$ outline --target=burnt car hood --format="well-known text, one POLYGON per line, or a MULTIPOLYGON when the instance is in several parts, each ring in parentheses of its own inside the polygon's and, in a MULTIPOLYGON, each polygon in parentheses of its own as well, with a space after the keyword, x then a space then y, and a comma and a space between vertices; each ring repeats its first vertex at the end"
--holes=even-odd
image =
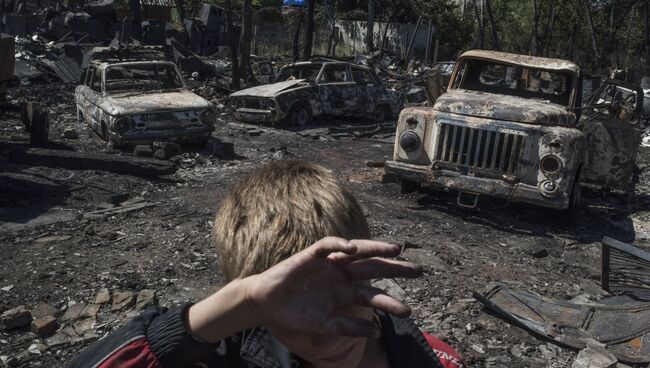
POLYGON ((173 91, 175 92, 146 93, 135 95, 129 95, 119 96, 121 95, 110 96, 105 99, 106 104, 105 109, 111 115, 129 115, 168 111, 176 111, 201 110, 210 108, 210 103, 201 97, 189 91, 173 91))
POLYGON ((457 114, 538 125, 546 125, 570 127, 574 125, 576 117, 574 113, 560 105, 539 100, 504 95, 458 89, 449 91, 438 98, 434 106, 434 110, 457 114))
POLYGON ((242 90, 236 92, 231 94, 230 97, 252 96, 257 97, 274 97, 278 93, 287 90, 305 83, 306 79, 296 79, 280 82, 258 86, 242 90))

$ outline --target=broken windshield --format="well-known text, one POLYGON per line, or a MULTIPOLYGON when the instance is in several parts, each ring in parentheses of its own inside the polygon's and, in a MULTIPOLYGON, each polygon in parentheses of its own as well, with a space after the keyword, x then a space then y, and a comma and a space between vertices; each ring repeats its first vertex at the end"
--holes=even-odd
POLYGON ((107 67, 105 77, 105 90, 110 94, 133 93, 138 93, 156 91, 175 90, 183 87, 182 79, 175 69, 172 65, 157 64, 143 65, 117 65, 107 67))
POLYGON ((566 106, 570 106, 573 79, 571 73, 565 73, 528 68, 514 65, 500 64, 492 61, 474 60, 467 60, 461 67, 455 83, 457 88, 523 97, 541 99, 566 106))
POLYGON ((276 82, 278 82, 295 79, 305 79, 311 81, 315 81, 323 65, 313 64, 308 64, 306 65, 296 65, 283 68, 277 75, 276 82))

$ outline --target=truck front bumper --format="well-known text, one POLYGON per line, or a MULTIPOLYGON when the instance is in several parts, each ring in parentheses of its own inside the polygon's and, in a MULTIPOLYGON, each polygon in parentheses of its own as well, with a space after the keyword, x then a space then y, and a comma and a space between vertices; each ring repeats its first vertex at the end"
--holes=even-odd
POLYGON ((245 108, 234 109, 234 115, 235 119, 242 122, 251 123, 276 123, 282 120, 286 115, 277 110, 265 110, 245 108))
POLYGON ((396 161, 386 161, 385 168, 386 174, 394 175, 403 180, 418 182, 426 185, 442 187, 463 192, 479 194, 507 200, 513 202, 527 203, 543 207, 558 209, 566 209, 569 205, 570 193, 559 192, 553 197, 544 196, 538 187, 522 183, 509 183, 502 180, 469 176, 461 173, 448 170, 432 170, 427 166, 410 164, 396 161))

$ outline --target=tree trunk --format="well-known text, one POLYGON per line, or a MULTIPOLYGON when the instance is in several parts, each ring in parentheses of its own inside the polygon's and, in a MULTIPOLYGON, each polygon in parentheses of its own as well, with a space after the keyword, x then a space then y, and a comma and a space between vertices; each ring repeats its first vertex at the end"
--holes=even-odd
POLYGON ((540 8, 541 4, 536 0, 533 0, 533 32, 532 51, 533 55, 539 56, 540 53, 539 48, 539 28, 540 8))
POLYGON ((300 10, 298 14, 298 18, 297 22, 296 29, 293 40, 293 59, 294 61, 298 61, 300 57, 299 47, 300 31, 301 33, 302 17, 303 17, 302 10, 300 10))
POLYGON ((325 9, 328 21, 330 28, 330 33, 328 43, 328 50, 327 54, 331 56, 335 56, 336 38, 336 0, 324 0, 325 9))
POLYGON ((490 23, 492 32, 493 44, 493 48, 498 51, 501 50, 500 42, 499 39, 498 35, 498 31, 491 7, 490 0, 485 0, 485 6, 490 23))
POLYGON ((484 23, 481 15, 483 9, 479 7, 476 0, 473 0, 473 2, 475 13, 477 20, 479 29, 478 38, 478 46, 481 50, 482 49, 484 48, 484 44, 485 34, 484 23))
POLYGON ((585 5, 587 10, 588 17, 588 23, 589 25, 592 42, 592 46, 594 53, 595 56, 597 60, 600 60, 600 54, 597 42, 596 37, 594 26, 593 18, 590 5, 589 2, 591 0, 584 0, 585 5))
POLYGON ((314 36, 314 14, 315 4, 316 0, 307 0, 309 1, 308 5, 307 22, 305 37, 305 43, 303 57, 304 60, 309 60, 312 55, 313 42, 314 36))
POLYGON ((232 73, 232 77, 231 88, 238 91, 241 87, 240 83, 239 68, 238 58, 237 41, 234 30, 233 23, 233 16, 231 0, 225 0, 225 4, 227 19, 227 32, 229 37, 231 53, 232 73))
POLYGON ((253 16, 252 5, 252 0, 244 0, 242 7, 242 32, 240 40, 240 47, 241 55, 240 68, 245 78, 254 78, 251 66, 250 59, 252 36, 252 20, 253 16))
POLYGON ((367 52, 372 52, 374 48, 374 28, 375 8, 375 4, 374 0, 368 0, 367 28, 366 39, 366 48, 367 52))
POLYGON ((645 39, 645 51, 646 65, 650 60, 650 11, 648 3, 648 0, 644 0, 644 9, 645 39))
POLYGON ((556 17, 557 2, 554 0, 551 3, 548 14, 547 24, 546 24, 544 36, 544 42, 542 46, 542 53, 546 56, 548 56, 550 50, 556 17))

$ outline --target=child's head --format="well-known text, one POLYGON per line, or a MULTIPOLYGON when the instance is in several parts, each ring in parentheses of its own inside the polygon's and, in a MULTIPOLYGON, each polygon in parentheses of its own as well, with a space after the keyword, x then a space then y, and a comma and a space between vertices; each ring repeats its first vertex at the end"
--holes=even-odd
POLYGON ((335 236, 347 239, 369 239, 369 228, 362 210, 355 198, 344 188, 331 171, 314 164, 296 161, 280 161, 257 169, 233 188, 222 204, 216 218, 214 228, 217 251, 222 272, 230 280, 260 273, 327 236, 335 236))
MULTIPOLYGON (((302 162, 283 161, 271 164, 256 170, 234 187, 222 204, 215 221, 215 241, 222 271, 229 281, 260 273, 327 236, 335 236, 347 239, 366 239, 370 237, 368 225, 360 205, 335 177, 332 172, 318 165, 302 162)), ((294 331, 269 326, 271 333, 289 349, 302 358, 322 367, 332 367, 357 366, 362 359, 367 339, 325 336, 294 331)), ((352 306, 339 311, 341 314, 371 320, 374 314, 371 308, 352 306)))

